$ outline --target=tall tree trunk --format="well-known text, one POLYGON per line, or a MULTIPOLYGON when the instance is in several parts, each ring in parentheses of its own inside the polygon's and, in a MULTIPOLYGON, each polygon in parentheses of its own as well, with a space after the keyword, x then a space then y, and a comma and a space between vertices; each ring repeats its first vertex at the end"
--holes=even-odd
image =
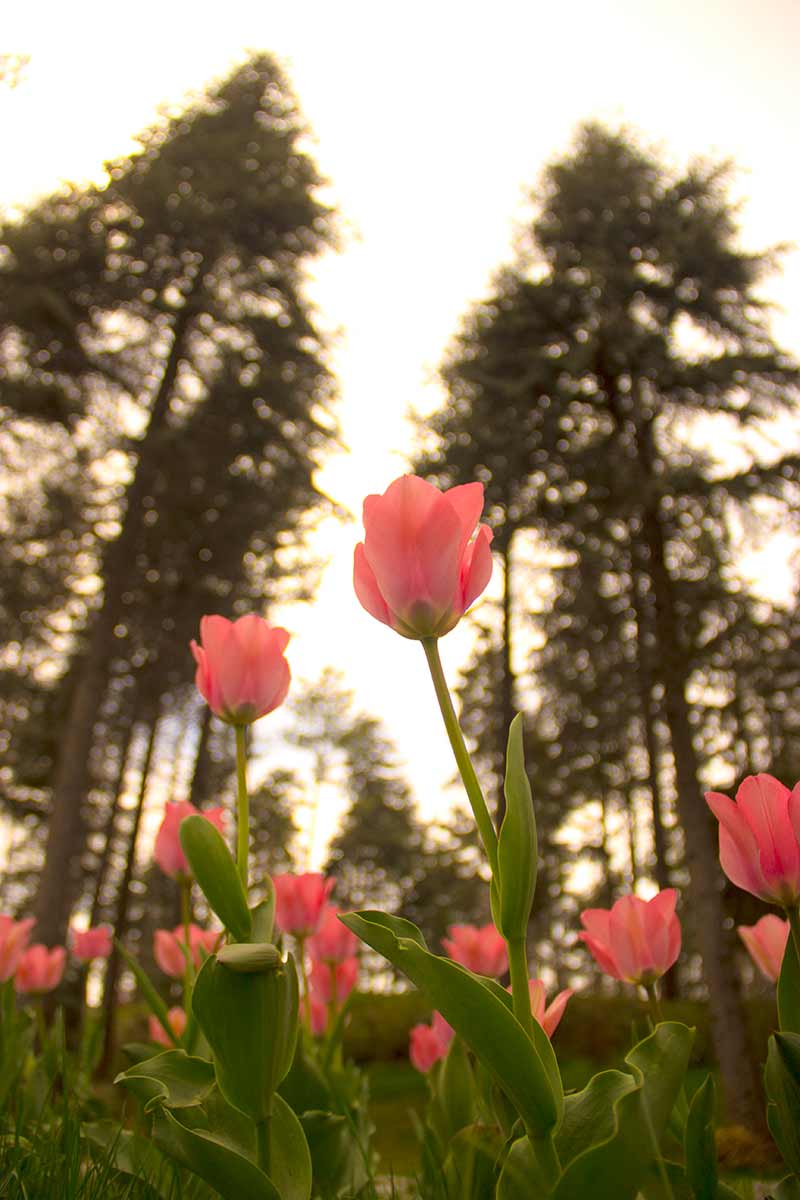
POLYGON ((104 597, 88 631, 67 716, 55 776, 46 850, 35 908, 38 938, 47 945, 63 942, 75 896, 80 857, 86 833, 82 810, 87 789, 88 766, 97 716, 107 683, 108 666, 114 650, 115 632, 124 610, 121 598, 128 586, 133 550, 140 528, 141 508, 151 483, 150 452, 163 427, 179 365, 184 353, 192 315, 189 299, 174 320, 172 343, 153 404, 147 431, 140 443, 136 473, 128 489, 121 533, 108 549, 104 564, 104 597))
POLYGON ((209 739, 211 724, 211 709, 204 703, 202 711, 200 732, 189 789, 189 801, 198 809, 203 807, 208 798, 206 787, 206 775, 210 764, 209 739))
POLYGON ((135 715, 128 728, 123 746, 120 752, 119 768, 115 784, 113 801, 106 828, 104 845, 97 873, 88 927, 93 927, 99 922, 103 906, 102 895, 108 875, 121 799, 124 792, 125 779, 133 746, 137 719, 135 715))
MULTIPOLYGON (((154 748, 158 723, 157 717, 150 726, 143 758, 136 804, 129 833, 125 867, 118 894, 114 925, 115 938, 122 942, 127 932, 127 916, 130 898, 130 887, 135 867, 138 836, 147 788, 148 776, 154 748)), ((116 991, 120 968, 119 956, 115 947, 107 963, 103 1001, 105 1029, 102 1062, 104 1067, 108 1067, 113 1051, 116 1008, 116 991)))
POLYGON ((688 897, 695 920, 698 946, 703 962, 704 976, 708 987, 713 1039, 722 1074, 728 1108, 733 1117, 751 1128, 763 1125, 761 1089, 747 1029, 733 953, 733 942, 722 900, 723 877, 719 866, 715 824, 704 803, 686 693, 687 681, 672 582, 666 560, 666 549, 657 496, 652 424, 644 423, 636 426, 636 444, 644 501, 641 507, 642 534, 647 551, 647 569, 652 592, 658 667, 664 688, 664 712, 670 733, 675 768, 678 808, 685 835, 686 857, 690 877, 688 897))

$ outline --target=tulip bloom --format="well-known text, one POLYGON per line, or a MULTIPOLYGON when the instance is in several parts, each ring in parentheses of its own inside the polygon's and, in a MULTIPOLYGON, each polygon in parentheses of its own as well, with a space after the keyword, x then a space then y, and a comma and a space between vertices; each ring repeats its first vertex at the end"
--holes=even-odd
POLYGON ((434 1016, 431 1024, 420 1024, 413 1027, 410 1032, 409 1043, 409 1057, 413 1066, 421 1073, 427 1073, 435 1063, 445 1056, 454 1035, 452 1028, 437 1011, 434 1016))
POLYGON ((448 928, 449 938, 441 940, 443 947, 451 959, 477 974, 493 977, 503 975, 508 969, 508 960, 506 942, 491 922, 482 927, 467 925, 453 925, 448 928))
POLYGON ((359 960, 355 957, 349 957, 338 963, 314 961, 311 968, 310 977, 311 988, 315 996, 328 1005, 333 998, 339 1005, 347 998, 356 985, 359 968, 359 960))
POLYGON ((328 904, 324 910, 318 930, 307 942, 307 949, 312 961, 341 964, 347 959, 355 956, 359 948, 359 938, 338 920, 340 909, 328 904))
POLYGON ((66 960, 66 949, 62 945, 49 949, 41 944, 35 944, 27 949, 19 961, 14 980, 16 992, 23 994, 43 994, 54 990, 59 984, 63 976, 66 960))
POLYGON ((765 901, 785 908, 796 906, 800 900, 800 782, 791 791, 768 773, 745 778, 737 792, 735 802, 725 795, 717 792, 706 792, 706 801, 719 822, 719 845, 721 867, 732 883, 765 901))
POLYGON ((202 617, 200 624, 201 644, 191 641, 191 649, 197 663, 196 686, 214 714, 232 725, 248 725, 277 708, 285 699, 290 685, 290 668, 283 654, 290 637, 286 629, 270 626, 266 620, 253 613, 232 621, 217 615, 202 617))
POLYGON ((483 485, 477 482, 454 487, 443 492, 421 478, 407 475, 395 480, 382 495, 368 495, 363 505, 364 541, 356 546, 354 561, 354 585, 357 597, 367 612, 405 637, 413 639, 438 638, 453 629, 468 608, 487 586, 493 569, 490 545, 492 534, 488 526, 478 524, 483 505, 483 485))
POLYGON ((772 913, 764 916, 753 926, 738 926, 737 930, 753 960, 768 980, 775 982, 779 979, 790 930, 789 922, 772 913))
POLYGON ((154 857, 158 865, 165 874, 175 879, 191 879, 191 870, 180 843, 179 832, 181 823, 189 816, 199 815, 209 820, 224 835, 227 815, 222 807, 200 810, 187 801, 166 803, 165 814, 155 840, 154 857))
MULTIPOLYGON (((169 1009, 167 1014, 168 1024, 177 1038, 181 1038, 187 1023, 186 1013, 182 1007, 176 1006, 169 1009)), ((155 1016, 151 1015, 148 1021, 148 1028, 150 1040, 171 1049, 175 1046, 155 1016)))
POLYGON ((280 929, 297 937, 304 938, 316 933, 322 920, 327 900, 335 881, 317 873, 294 874, 286 873, 272 876, 276 894, 276 921, 280 929))
POLYGON ((18 964, 28 945, 31 930, 35 923, 35 918, 26 918, 21 921, 17 921, 5 914, 0 914, 0 983, 5 982, 15 974, 18 964))
POLYGON ((82 961, 89 961, 99 958, 107 959, 112 951, 112 937, 110 928, 104 925, 84 930, 72 929, 70 935, 70 945, 73 956, 82 961))
POLYGON ((562 1017, 567 1003, 573 993, 573 989, 565 989, 558 993, 550 1005, 546 1006, 546 992, 544 983, 539 979, 529 979, 529 989, 532 1014, 534 1018, 544 1030, 548 1037, 552 1036, 562 1017))
POLYGON ((622 896, 610 909, 587 909, 580 915, 585 931, 578 935, 586 944, 603 971, 617 979, 648 985, 664 974, 676 962, 681 946, 681 929, 675 910, 677 895, 675 889, 664 889, 647 902, 635 895, 622 896))
MULTIPOLYGON (((177 925, 173 931, 165 930, 156 930, 154 934, 153 950, 156 963, 164 973, 173 978, 182 978, 186 971, 186 959, 183 949, 185 945, 185 933, 183 925, 177 925)), ((222 935, 222 931, 216 930, 205 931, 193 924, 189 928, 189 943, 192 962, 195 969, 199 968, 205 955, 213 953, 222 935)))
POLYGON ((308 1019, 308 1023, 313 1036, 320 1037, 326 1033, 328 1022, 328 1006, 322 998, 312 993, 302 1000, 308 1019))

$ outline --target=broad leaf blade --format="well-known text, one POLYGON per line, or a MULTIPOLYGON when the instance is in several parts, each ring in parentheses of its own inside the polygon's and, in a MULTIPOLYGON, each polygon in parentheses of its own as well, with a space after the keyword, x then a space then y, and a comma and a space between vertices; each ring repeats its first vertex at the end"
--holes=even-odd
POLYGON ((182 820, 179 830, 180 842, 196 880, 212 909, 238 941, 250 941, 252 929, 252 917, 247 905, 247 899, 235 864, 226 843, 214 825, 203 816, 195 815, 182 820))

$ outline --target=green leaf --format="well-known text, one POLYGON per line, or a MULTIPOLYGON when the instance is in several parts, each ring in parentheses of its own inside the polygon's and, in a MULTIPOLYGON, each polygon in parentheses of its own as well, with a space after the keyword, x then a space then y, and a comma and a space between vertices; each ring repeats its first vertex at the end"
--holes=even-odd
POLYGON ((793 937, 789 935, 777 987, 777 1000, 780 1031, 800 1034, 800 967, 793 937))
POLYGON ((171 1157, 211 1185, 224 1200, 283 1200, 275 1185, 253 1162, 210 1133, 189 1128, 167 1109, 159 1108, 154 1116, 153 1137, 156 1145, 171 1157))
POLYGON ((536 824, 531 790, 525 768, 524 756, 522 715, 518 714, 511 723, 508 738, 504 789, 506 801, 506 809, 498 840, 498 864, 496 879, 495 917, 499 931, 508 939, 525 939, 535 891, 538 861, 538 848, 536 824))
POLYGON ((770 1036, 765 1074, 765 1082, 768 1099, 767 1118, 770 1131, 782 1154, 787 1165, 796 1175, 800 1175, 800 1035, 793 1033, 780 1033, 770 1036))
POLYGON ((714 1133, 715 1103, 715 1091, 712 1077, 708 1076, 692 1097, 686 1124, 684 1144, 686 1165, 685 1169, 695 1200, 718 1200, 717 1157, 714 1133))
POLYGON ((551 1194, 557 1200, 634 1200, 656 1157, 658 1144, 684 1077, 694 1032, 676 1023, 664 1023, 632 1050, 625 1061, 633 1068, 630 1074, 607 1070, 594 1078, 583 1092, 566 1098, 564 1121, 555 1141, 564 1172, 550 1192, 539 1172, 538 1163, 527 1138, 514 1142, 503 1169, 497 1191, 498 1200, 521 1200, 532 1195, 544 1197, 551 1194))
POLYGON ((291 1067, 297 1035, 298 981, 293 959, 289 956, 281 967, 268 973, 242 974, 230 970, 213 958, 208 959, 197 976, 193 996, 193 1010, 213 1053, 217 1080, 221 1091, 229 1102, 256 1121, 264 1120, 270 1110, 273 1093, 291 1067))
MULTIPOLYGON (((451 1141, 448 1154, 444 1164, 444 1178, 448 1200, 483 1200, 494 1195, 494 1189, 504 1142, 498 1131, 486 1126, 470 1125, 460 1131, 451 1141)), ((527 1200, 531 1200, 532 1193, 528 1192, 527 1200)))
POLYGON ((478 1117, 477 1108, 477 1090, 466 1048, 461 1038, 455 1037, 452 1041, 438 1077, 438 1095, 446 1138, 445 1143, 453 1138, 459 1130, 474 1123, 478 1117))
POLYGON ((800 1200, 800 1181, 795 1174, 784 1178, 767 1196, 767 1200, 800 1200))
POLYGON ((82 1126, 82 1133, 88 1141, 102 1150, 117 1171, 140 1180, 145 1180, 150 1188, 163 1200, 173 1200, 175 1193, 174 1166, 162 1153, 150 1139, 121 1128, 117 1121, 106 1119, 82 1126))
POLYGON ((124 1086, 135 1095, 147 1113, 157 1104, 165 1104, 172 1108, 186 1107, 201 1103, 215 1086, 214 1066, 206 1060, 189 1056, 182 1050, 169 1050, 138 1063, 117 1075, 114 1082, 124 1086))
POLYGON ((302 1036, 298 1036, 295 1053, 290 1070, 279 1086, 279 1092, 298 1115, 315 1110, 329 1110, 333 1105, 331 1092, 324 1075, 314 1060, 306 1054, 302 1036))
POLYGON ((115 939, 114 944, 118 952, 134 975, 140 990, 148 1006, 159 1022, 172 1043, 178 1048, 181 1044, 180 1039, 176 1036, 169 1023, 167 1007, 148 977, 137 961, 131 956, 122 944, 115 939))
POLYGON ((182 820, 179 829, 180 842, 195 878, 211 908, 237 941, 250 941, 252 929, 252 917, 247 905, 247 899, 235 863, 223 838, 214 825, 203 816, 195 815, 182 820))
POLYGON ((358 1144, 348 1119, 341 1115, 323 1111, 307 1111, 299 1118, 310 1150, 315 1192, 323 1197, 356 1196, 370 1179, 363 1150, 358 1144))
POLYGON ((274 885, 270 878, 266 876, 267 897, 251 909, 252 929, 252 937, 254 942, 273 942, 276 896, 274 885))
MULTIPOLYGON (((398 920, 373 912, 348 914, 340 919, 364 941, 406 974, 425 994, 488 1069, 507 1094, 527 1126, 538 1136, 547 1137, 559 1122, 563 1107, 563 1095, 556 1061, 548 1038, 535 1022, 541 1036, 534 1046, 508 1007, 510 997, 501 998, 494 989, 456 963, 427 952, 415 927, 416 937, 398 933, 398 920)), ((403 922, 402 929, 411 923, 403 922)))

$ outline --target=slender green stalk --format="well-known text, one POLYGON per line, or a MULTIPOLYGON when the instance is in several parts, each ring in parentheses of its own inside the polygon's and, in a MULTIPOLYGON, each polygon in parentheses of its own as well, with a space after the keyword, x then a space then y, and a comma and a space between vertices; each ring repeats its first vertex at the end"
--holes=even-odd
POLYGON ((531 1039, 533 1039, 533 1020, 530 1001, 529 976, 527 958, 527 950, 525 939, 507 939, 513 1006, 514 1013, 517 1020, 531 1039))
POLYGON ((307 1030, 311 1034, 311 1018, 310 991, 305 952, 305 937, 296 933, 297 955, 299 961, 300 973, 303 994, 301 1008, 301 1014, 307 1030))
POLYGON ((664 1019, 659 995, 656 983, 654 981, 644 985, 647 994, 649 1007, 654 1027, 661 1023, 664 1019))
POLYGON ((39 996, 34 1003, 35 1018, 40 1046, 40 1053, 43 1054, 45 1050, 47 1038, 47 1028, 43 997, 39 996))
POLYGON ((438 639, 430 638, 422 641, 440 709, 455 758, 493 875, 497 873, 497 836, 479 783, 461 731, 444 674, 438 649, 438 639))
POLYGON ((193 988, 194 976, 191 940, 191 878, 181 877, 180 882, 181 904, 181 913, 184 937, 185 955, 185 967, 183 979, 183 988, 184 1010, 188 1019, 191 1009, 191 996, 193 988))
POLYGON ((790 926, 791 933, 798 962, 800 963, 800 911, 796 906, 786 910, 790 926))
POLYGON ((237 779, 238 796, 237 801, 237 861, 240 878, 246 894, 248 890, 249 822, 249 799, 246 776, 246 725, 235 725, 236 743, 237 779))
POLYGON ((264 1120, 256 1123, 257 1145, 257 1157, 258 1165, 265 1175, 269 1176, 271 1169, 271 1151, 270 1140, 272 1116, 271 1112, 264 1120))

